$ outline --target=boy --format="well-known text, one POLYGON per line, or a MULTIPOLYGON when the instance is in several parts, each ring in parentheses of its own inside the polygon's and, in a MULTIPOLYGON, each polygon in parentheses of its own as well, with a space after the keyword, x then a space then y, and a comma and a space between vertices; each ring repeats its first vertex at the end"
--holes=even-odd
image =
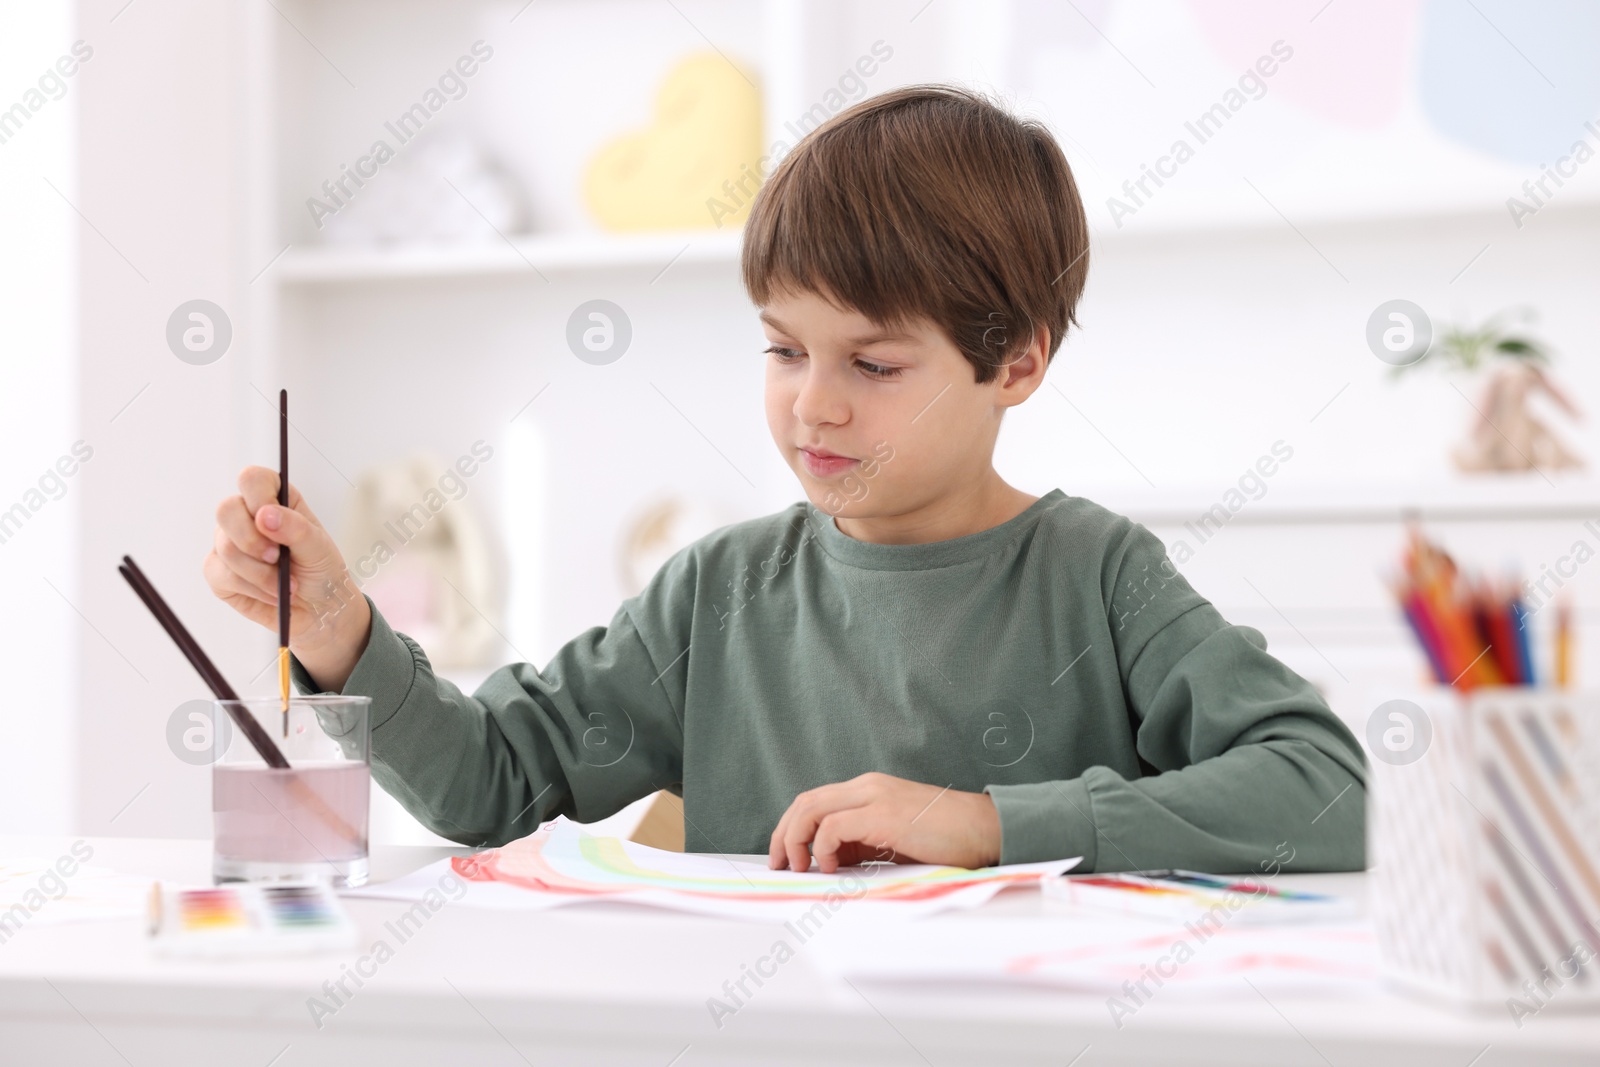
POLYGON ((724 527, 674 555, 612 619, 565 644, 542 671, 525 662, 499 668, 470 696, 433 676, 425 653, 358 595, 334 544, 292 486, 288 510, 275 506, 276 472, 250 467, 223 506, 205 576, 217 594, 255 622, 274 627, 277 545, 292 549, 295 679, 301 689, 371 695, 373 775, 427 826, 454 841, 493 846, 528 834, 556 814, 591 822, 663 787, 682 795, 688 851, 768 853, 771 867, 830 871, 874 856, 969 867, 1082 856, 1079 872, 1175 867, 1253 873, 1291 854, 1296 871, 1363 868, 1365 764, 1359 745, 1310 684, 1268 654, 1259 631, 1229 624, 1169 563, 1160 540, 1139 524, 1057 489, 1035 498, 1004 483, 991 464, 1003 413, 1039 389, 1087 278, 1087 225, 1069 166, 1048 132, 958 88, 917 85, 871 98, 817 127, 783 160, 760 191, 745 229, 741 272, 769 339, 765 402, 771 433, 808 497, 777 514, 724 527))

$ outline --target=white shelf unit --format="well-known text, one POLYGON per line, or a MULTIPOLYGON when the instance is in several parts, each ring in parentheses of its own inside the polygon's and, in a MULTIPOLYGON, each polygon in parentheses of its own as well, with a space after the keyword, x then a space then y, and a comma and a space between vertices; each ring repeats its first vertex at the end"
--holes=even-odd
POLYGON ((656 277, 679 264, 731 264, 737 262, 741 239, 740 232, 665 231, 654 233, 611 235, 557 235, 522 237, 499 243, 451 245, 411 245, 382 249, 319 247, 289 250, 275 268, 275 280, 282 286, 332 285, 373 281, 478 276, 526 277, 536 281, 539 274, 592 270, 653 270, 656 277))
MULTIPOLYGON (((1267 488, 1258 499, 1245 498, 1245 503, 1229 516, 1227 525, 1326 525, 1403 522, 1412 518, 1425 522, 1585 521, 1600 516, 1600 483, 1582 474, 1558 473, 1547 477, 1532 471, 1465 476, 1425 483, 1328 484, 1310 488, 1267 488)), ((1149 525, 1179 525, 1193 522, 1219 503, 1223 485, 1208 492, 1191 487, 1175 490, 1120 488, 1102 493, 1086 492, 1098 502, 1149 525)))

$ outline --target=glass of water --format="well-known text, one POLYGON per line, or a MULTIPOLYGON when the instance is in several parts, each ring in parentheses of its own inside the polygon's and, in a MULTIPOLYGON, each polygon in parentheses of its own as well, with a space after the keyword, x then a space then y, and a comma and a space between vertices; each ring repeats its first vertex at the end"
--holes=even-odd
POLYGON ((370 781, 370 697, 355 695, 321 694, 291 697, 286 723, 278 697, 216 701, 214 742, 219 753, 213 764, 213 882, 326 881, 337 887, 357 887, 367 882, 370 781), (253 717, 278 746, 290 765, 286 770, 269 766, 233 720, 233 711, 253 717))

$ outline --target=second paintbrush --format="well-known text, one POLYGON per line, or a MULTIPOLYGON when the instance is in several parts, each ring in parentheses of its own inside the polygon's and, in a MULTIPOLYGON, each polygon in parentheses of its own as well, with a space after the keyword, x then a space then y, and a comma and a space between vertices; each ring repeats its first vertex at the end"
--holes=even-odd
MULTIPOLYGON (((289 655, 291 607, 290 596, 291 573, 290 552, 287 546, 279 546, 277 582, 280 692, 282 707, 282 728, 284 737, 288 736, 291 677, 289 655)), ((289 503, 287 390, 280 389, 279 410, 280 482, 277 499, 280 506, 287 509, 289 503)))

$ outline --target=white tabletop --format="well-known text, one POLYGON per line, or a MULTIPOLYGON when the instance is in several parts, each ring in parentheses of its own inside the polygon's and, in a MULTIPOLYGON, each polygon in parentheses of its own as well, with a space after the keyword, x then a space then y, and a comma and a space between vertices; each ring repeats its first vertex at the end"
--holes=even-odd
MULTIPOLYGON (((681 1067, 710 1063, 1053 1064, 1144 1063, 1491 1067, 1540 1064, 1600 1065, 1600 1014, 1560 1013, 1554 1005, 1517 1027, 1505 1010, 1470 1015, 1391 993, 1357 1002, 1288 994, 1205 1004, 1157 998, 1117 1029, 1101 996, 1015 988, 855 986, 829 981, 800 953, 719 1028, 706 1004, 740 969, 768 951, 781 927, 601 903, 528 913, 445 906, 393 953, 319 1029, 307 1004, 367 949, 273 961, 191 961, 153 957, 139 919, 27 926, 0 946, 0 1064, 262 1065, 443 1064, 638 1064, 681 1067)), ((175 881, 210 884, 210 842, 203 840, 89 838, 93 865, 175 881)), ((1011 890, 976 911, 917 920, 929 937, 970 915, 1024 917, 1042 910, 1036 892, 1011 890)), ((395 877, 462 849, 399 846, 373 849, 373 882, 395 877)), ((397 901, 345 898, 366 947, 388 934, 383 926, 410 906, 397 901)), ((1362 896, 1364 874, 1279 876, 1283 886, 1362 896)), ((61 856, 71 838, 0 837, 0 855, 61 856)))

